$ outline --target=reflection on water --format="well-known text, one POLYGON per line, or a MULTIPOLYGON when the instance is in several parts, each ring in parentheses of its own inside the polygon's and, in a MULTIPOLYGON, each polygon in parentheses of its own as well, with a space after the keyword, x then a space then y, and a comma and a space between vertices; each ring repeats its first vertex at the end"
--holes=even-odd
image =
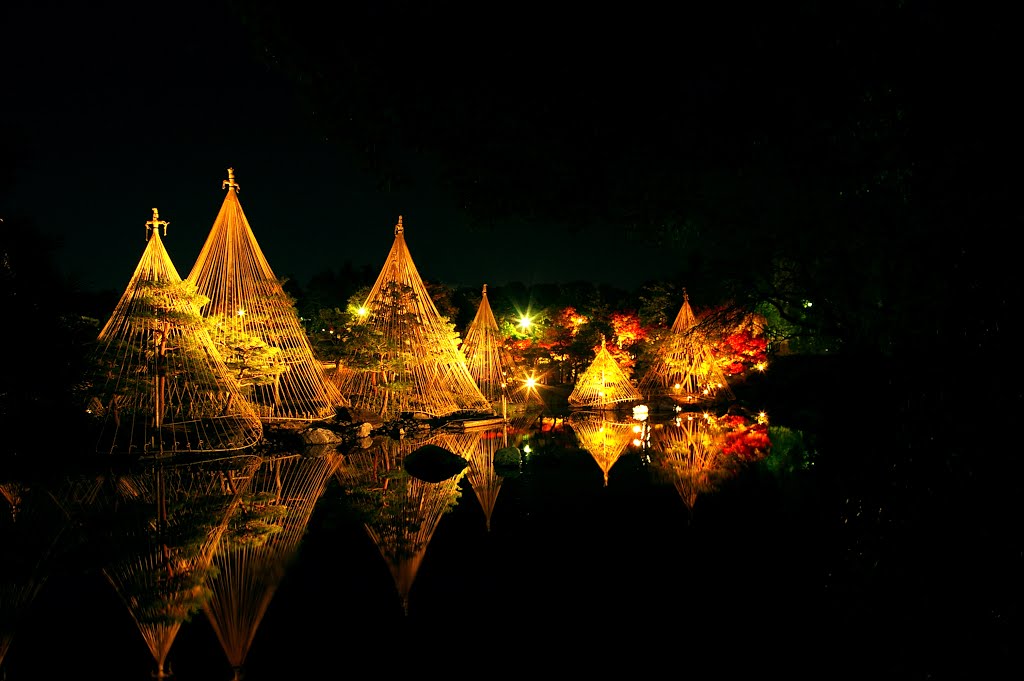
POLYGON ((394 671, 481 660, 497 653, 503 668, 528 667, 545 659, 573 660, 578 668, 647 656, 642 646, 688 644, 716 650, 738 630, 767 626, 792 583, 778 580, 797 559, 766 537, 755 511, 767 498, 757 466, 772 456, 771 430, 757 415, 690 413, 650 416, 595 411, 554 415, 537 411, 513 416, 504 426, 462 431, 435 430, 415 438, 367 437, 346 451, 321 446, 298 452, 145 462, 119 469, 9 476, 0 482, 5 509, 0 519, 0 667, 11 680, 99 674, 104 679, 140 679, 163 675, 184 679, 267 679, 334 670, 340 675, 367 656, 394 671), (407 457, 430 446, 458 456, 463 463, 439 481, 411 475, 404 465, 407 457), (741 495, 734 488, 713 501, 724 484, 748 477, 755 483, 741 495), (644 641, 640 648, 602 648, 623 637, 644 641), (568 654, 584 636, 598 648, 568 654), (706 522, 699 522, 702 499, 710 500, 706 522), (755 584, 775 575, 771 590, 755 584))

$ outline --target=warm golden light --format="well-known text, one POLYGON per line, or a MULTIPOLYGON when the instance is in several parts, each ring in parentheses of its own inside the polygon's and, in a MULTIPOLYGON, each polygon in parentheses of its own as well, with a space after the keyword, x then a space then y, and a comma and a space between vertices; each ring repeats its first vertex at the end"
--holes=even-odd
POLYGON ((238 317, 243 317, 245 316, 245 312, 244 309, 239 308, 236 313, 238 317))
POLYGON ((364 306, 360 306, 357 311, 357 313, 360 317, 364 317, 368 314, 368 310, 364 306))
POLYGON ((519 325, 524 331, 528 330, 528 329, 531 324, 531 320, 528 316, 524 316, 520 317, 519 321, 519 325))

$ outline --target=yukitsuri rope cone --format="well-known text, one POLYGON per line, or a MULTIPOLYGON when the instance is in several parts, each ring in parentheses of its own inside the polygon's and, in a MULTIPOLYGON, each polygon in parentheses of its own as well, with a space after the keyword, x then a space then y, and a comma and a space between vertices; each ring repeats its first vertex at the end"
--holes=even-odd
POLYGON ((575 408, 614 409, 623 404, 642 400, 642 395, 606 348, 605 339, 602 338, 601 345, 591 363, 583 373, 578 377, 573 390, 568 397, 568 404, 575 408))
POLYGON ((311 421, 335 417, 337 407, 349 406, 315 357, 292 300, 285 291, 262 252, 239 201, 240 188, 234 178, 234 171, 229 167, 227 180, 221 181, 226 195, 206 241, 187 279, 210 302, 202 308, 202 314, 211 321, 211 333, 227 365, 234 371, 248 398, 264 421, 280 420, 311 421))
POLYGON ((456 506, 461 497, 460 483, 467 473, 468 467, 441 482, 428 482, 410 475, 404 468, 405 457, 426 445, 436 445, 456 454, 463 451, 471 442, 465 433, 461 438, 449 433, 439 432, 428 438, 414 439, 396 439, 389 437, 375 437, 371 447, 357 448, 349 453, 347 465, 338 467, 336 477, 353 502, 360 505, 365 518, 364 528, 378 549, 390 572, 404 613, 408 616, 411 591, 429 545, 443 517, 456 506))
POLYGON ((116 543, 115 558, 103 568, 103 572, 131 614, 156 664, 153 676, 159 678, 170 676, 167 658, 182 624, 201 610, 203 602, 208 595, 207 582, 211 577, 214 552, 225 531, 230 512, 246 489, 260 461, 260 457, 243 455, 220 460, 170 466, 158 460, 146 470, 112 479, 100 504, 108 515, 101 524, 109 534, 107 540, 116 543))
POLYGON ((575 433, 579 446, 589 452, 602 471, 604 487, 608 486, 610 471, 614 465, 626 452, 627 447, 634 438, 633 423, 612 419, 602 412, 573 412, 566 421, 575 433))
POLYGON ((162 243, 159 229, 166 231, 168 222, 160 219, 156 208, 147 224, 147 246, 119 302, 94 343, 87 382, 87 404, 98 431, 96 448, 99 453, 159 455, 165 453, 225 451, 247 448, 261 441, 263 434, 261 421, 215 346, 199 310, 205 300, 189 282, 182 282, 162 243))
POLYGON ((462 350, 466 357, 469 371, 484 395, 492 404, 501 401, 503 396, 508 404, 522 404, 526 402, 527 393, 514 383, 517 376, 517 367, 512 357, 505 347, 503 338, 487 297, 487 284, 483 285, 481 301, 474 318, 467 328, 462 350))
POLYGON ((314 508, 329 483, 342 456, 332 448, 313 448, 302 454, 270 455, 264 457, 246 490, 233 510, 213 560, 217 572, 207 585, 212 594, 202 607, 238 680, 244 676, 244 665, 257 631, 282 579, 303 538, 314 508))
POLYGON ((354 411, 385 419, 397 418, 404 413, 422 413, 436 418, 461 413, 494 415, 495 411, 469 372, 465 356, 457 345, 457 335, 452 324, 438 312, 416 268, 405 241, 402 217, 398 217, 393 244, 383 267, 362 308, 367 312, 357 324, 356 332, 366 335, 361 342, 351 343, 352 349, 343 356, 336 375, 342 394, 348 398, 354 411))
POLYGON ((671 328, 656 348, 656 357, 640 379, 638 386, 645 398, 667 397, 679 404, 712 404, 735 400, 735 396, 724 374, 718 365, 710 347, 702 337, 693 330, 696 325, 696 318, 689 301, 689 295, 684 288, 684 301, 671 328))
POLYGON ((651 449, 653 453, 655 475, 672 483, 688 510, 691 514, 699 495, 714 490, 727 475, 726 469, 721 463, 722 440, 717 431, 715 418, 710 415, 684 411, 671 421, 661 424, 651 430, 651 449))

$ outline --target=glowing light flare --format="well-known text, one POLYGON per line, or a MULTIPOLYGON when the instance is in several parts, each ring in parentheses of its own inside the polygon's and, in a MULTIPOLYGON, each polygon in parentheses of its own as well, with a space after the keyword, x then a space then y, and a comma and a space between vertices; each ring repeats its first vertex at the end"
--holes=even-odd
POLYGON ((364 306, 360 306, 357 310, 356 312, 358 316, 363 317, 367 316, 368 312, 367 308, 364 306))
POLYGON ((244 317, 246 313, 245 314, 245 309, 239 308, 236 313, 238 317, 244 317))
POLYGON ((519 318, 518 324, 523 330, 527 332, 532 322, 531 317, 524 315, 519 318))

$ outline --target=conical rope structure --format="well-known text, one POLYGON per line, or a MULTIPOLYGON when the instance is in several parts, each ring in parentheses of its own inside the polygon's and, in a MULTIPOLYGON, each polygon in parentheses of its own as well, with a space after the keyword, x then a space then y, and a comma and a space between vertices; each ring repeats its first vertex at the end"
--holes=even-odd
POLYGON ((213 560, 217 572, 209 584, 212 595, 203 608, 238 679, 242 678, 244 665, 256 633, 286 571, 299 548, 315 506, 331 480, 342 455, 332 449, 313 449, 308 453, 265 456, 232 513, 213 560))
POLYGON ((684 301, 669 331, 659 342, 656 348, 656 357, 639 381, 638 387, 645 398, 668 397, 680 404, 707 404, 735 400, 735 396, 723 372, 717 363, 710 346, 702 336, 694 330, 697 322, 689 300, 689 296, 684 288, 684 301))
POLYGON ((228 179, 221 183, 227 192, 209 235, 187 279, 209 302, 201 311, 211 322, 211 332, 219 350, 263 420, 289 420, 310 421, 335 417, 337 407, 349 405, 326 375, 322 364, 317 360, 293 302, 272 270, 257 241, 238 198, 240 187, 235 181, 233 169, 228 168, 228 179))
POLYGON ((107 514, 101 527, 114 550, 103 571, 132 616, 156 664, 155 677, 162 678, 170 675, 167 658, 182 624, 200 611, 210 594, 208 584, 212 574, 214 553, 227 525, 232 510, 246 490, 260 462, 258 456, 236 456, 221 460, 171 466, 157 460, 148 470, 112 478, 100 512, 107 514))
POLYGON ((393 244, 385 263, 362 308, 366 313, 356 325, 356 332, 363 335, 361 342, 352 343, 350 351, 342 356, 336 375, 342 394, 349 398, 353 410, 386 419, 396 418, 405 413, 420 413, 435 417, 443 417, 458 413, 495 414, 494 409, 469 372, 465 356, 459 348, 457 335, 452 324, 438 312, 418 272, 406 244, 402 219, 399 215, 393 244))
POLYGON ((585 370, 577 379, 573 389, 568 398, 568 404, 575 408, 613 409, 621 405, 642 400, 642 394, 606 348, 605 339, 602 338, 601 345, 592 361, 585 370))
POLYGON ((610 471, 615 464, 626 452, 628 446, 634 438, 633 423, 611 419, 605 413, 573 412, 566 421, 576 435, 579 446, 589 453, 601 469, 603 476, 603 486, 608 487, 610 471))
POLYGON ((651 430, 651 447, 655 464, 653 468, 656 474, 672 483, 688 510, 692 513, 699 495, 714 490, 728 473, 721 460, 722 438, 718 430, 715 417, 708 414, 686 412, 651 430))
POLYGON ((215 346, 199 310, 206 301, 189 282, 182 282, 161 241, 160 227, 166 235, 167 221, 160 220, 157 208, 147 223, 147 246, 123 294, 95 342, 86 379, 87 406, 98 431, 96 450, 102 453, 158 455, 164 453, 228 451, 247 448, 261 441, 263 434, 261 421, 215 346))
POLYGON ((505 339, 502 335, 488 300, 486 283, 483 287, 481 300, 474 318, 467 328, 462 347, 469 371, 484 395, 492 404, 499 402, 504 398, 510 404, 525 404, 527 394, 524 390, 514 389, 518 371, 514 360, 504 345, 505 339))
POLYGON ((391 574, 404 612, 408 614, 411 591, 430 542, 443 516, 455 507, 461 497, 460 483, 466 474, 466 469, 441 482, 428 482, 410 475, 403 469, 406 456, 426 445, 435 445, 457 454, 469 444, 464 436, 460 443, 453 434, 439 433, 427 439, 396 439, 388 437, 374 438, 373 446, 348 453, 349 465, 339 469, 338 480, 354 496, 360 496, 373 505, 369 519, 363 524, 367 533, 377 547, 391 574))

